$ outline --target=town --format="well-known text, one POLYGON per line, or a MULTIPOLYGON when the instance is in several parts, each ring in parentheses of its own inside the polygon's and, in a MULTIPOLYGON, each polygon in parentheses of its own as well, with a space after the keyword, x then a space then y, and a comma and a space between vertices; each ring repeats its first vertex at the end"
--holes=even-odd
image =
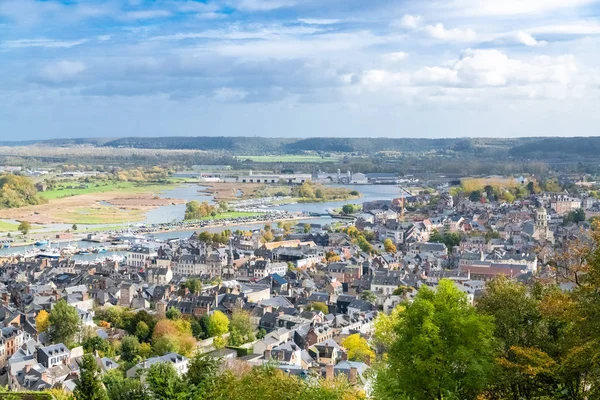
POLYGON ((208 359, 223 369, 268 366, 292 377, 315 377, 332 382, 342 377, 350 386, 346 390, 360 397, 375 394, 375 376, 371 371, 388 350, 382 325, 429 287, 434 293, 450 284, 472 308, 485 295, 490 283, 502 278, 521 283, 558 281, 562 290, 572 290, 575 284, 559 280, 556 262, 565 246, 575 240, 586 240, 595 228, 600 206, 589 183, 568 186, 579 188, 575 196, 553 181, 538 182, 532 177, 510 182, 496 178, 465 179, 456 187, 443 182, 433 189, 413 178, 411 185, 423 187, 413 195, 398 187, 399 196, 343 206, 338 219, 303 221, 285 220, 233 231, 225 223, 219 232, 196 231, 164 240, 134 234, 120 244, 124 258, 107 257, 93 261, 76 260, 67 255, 48 257, 39 252, 4 255, 0 262, 1 299, 0 381, 11 391, 82 393, 82 370, 96 372, 108 390, 117 390, 114 382, 141 378, 142 385, 157 386, 155 375, 168 369, 181 379, 208 359))

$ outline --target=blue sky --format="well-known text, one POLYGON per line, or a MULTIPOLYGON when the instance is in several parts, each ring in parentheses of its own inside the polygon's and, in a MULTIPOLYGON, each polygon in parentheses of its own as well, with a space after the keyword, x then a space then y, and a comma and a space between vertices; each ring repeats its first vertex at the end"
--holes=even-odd
POLYGON ((597 135, 600 124, 600 0, 318 0, 120 1, 116 0, 70 1, 0 0, 0 136, 2 140, 62 137, 93 137, 198 135, 303 137, 314 136, 460 137, 565 136, 597 135))

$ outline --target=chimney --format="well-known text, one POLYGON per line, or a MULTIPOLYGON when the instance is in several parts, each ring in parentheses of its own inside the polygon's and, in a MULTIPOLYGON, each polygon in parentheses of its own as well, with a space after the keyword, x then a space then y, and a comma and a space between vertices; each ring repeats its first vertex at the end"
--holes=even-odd
POLYGON ((349 374, 349 382, 352 384, 356 384, 357 382, 357 380, 358 372, 356 367, 351 367, 349 374))
POLYGON ((264 353, 264 359, 268 361, 271 360, 271 351, 270 349, 266 349, 264 353))
POLYGON ((46 382, 49 382, 47 374, 47 370, 44 370, 41 374, 41 379, 46 382))
POLYGON ((341 357, 342 361, 347 361, 348 359, 348 353, 346 352, 341 352, 341 357))
POLYGON ((28 363, 25 367, 25 372, 26 374, 30 372, 31 368, 31 365, 29 364, 28 363))
POLYGON ((334 379, 334 365, 330 364, 329 363, 326 367, 326 380, 331 381, 334 379))
POLYGON ((371 366, 371 356, 369 355, 367 355, 365 360, 365 364, 369 366, 371 366))

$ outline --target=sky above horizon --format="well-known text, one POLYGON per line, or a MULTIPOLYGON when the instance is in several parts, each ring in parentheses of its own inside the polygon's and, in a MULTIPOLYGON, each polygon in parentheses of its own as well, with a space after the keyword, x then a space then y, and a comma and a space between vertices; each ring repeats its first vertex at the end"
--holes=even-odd
POLYGON ((79 137, 159 136, 263 136, 286 137, 332 136, 384 137, 460 137, 583 136, 597 135, 600 127, 600 0, 217 0, 213 1, 165 0, 106 0, 70 1, 0 0, 0 140, 16 140, 79 137))

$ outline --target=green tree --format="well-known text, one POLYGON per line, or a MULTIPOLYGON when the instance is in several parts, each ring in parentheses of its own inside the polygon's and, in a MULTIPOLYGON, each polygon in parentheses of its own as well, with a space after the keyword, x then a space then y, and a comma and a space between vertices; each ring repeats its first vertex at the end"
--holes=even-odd
POLYGON ((208 331, 209 337, 214 337, 223 335, 229 331, 229 320, 226 315, 219 311, 215 311, 210 317, 208 324, 208 331))
POLYGON ((80 319, 76 309, 73 307, 67 304, 64 299, 59 300, 51 311, 49 319, 50 326, 49 326, 48 330, 50 338, 53 343, 59 343, 70 344, 74 342, 76 336, 80 330, 80 319))
POLYGON ((19 224, 18 229, 23 235, 27 235, 28 233, 31 229, 31 224, 27 221, 23 221, 19 224))
POLYGON ((80 369, 80 374, 76 381, 76 386, 74 390, 74 394, 77 400, 108 400, 107 394, 100 377, 100 370, 93 355, 87 354, 83 357, 80 369))
POLYGON ((93 353, 97 351, 103 356, 108 355, 111 351, 109 343, 105 340, 98 336, 91 336, 82 342, 83 348, 86 353, 93 353))
POLYGON ((181 312, 179 309, 172 307, 165 314, 168 319, 172 320, 176 320, 180 318, 181 318, 181 312))
POLYGON ((122 339, 121 346, 121 359, 128 362, 132 362, 136 360, 139 354, 139 347, 140 345, 137 336, 126 336, 122 339))
POLYGON ((345 204, 347 205, 342 206, 342 212, 347 215, 353 214, 355 212, 355 208, 354 205, 350 204, 345 204))
POLYGON ((77 224, 73 224, 72 226, 72 230, 75 231, 79 228, 78 227, 77 224))
POLYGON ((200 400, 209 398, 209 396, 214 390, 219 373, 220 360, 200 352, 196 352, 190 361, 188 371, 185 376, 186 381, 190 388, 191 396, 194 400, 200 400))
POLYGON ((191 278, 187 280, 186 281, 184 285, 190 292, 194 294, 198 294, 201 292, 202 288, 202 283, 200 279, 195 278, 191 278))
POLYGON ((150 329, 147 324, 143 321, 139 321, 137 324, 135 332, 136 337, 141 341, 145 341, 150 335, 150 329))
POLYGON ((374 293, 368 290, 366 290, 362 292, 361 291, 360 298, 363 300, 371 303, 375 303, 377 300, 377 295, 374 293))
POLYGON ((118 385, 107 386, 107 392, 109 400, 151 400, 152 398, 145 385, 138 379, 133 379, 125 378, 120 381, 118 385))
POLYGON ((255 337, 249 315, 247 311, 241 309, 237 309, 233 312, 229 327, 231 335, 230 336, 230 344, 233 346, 239 346, 245 343, 254 341, 255 337))
POLYGON ((452 398, 463 399, 475 399, 485 388, 489 382, 494 362, 493 318, 479 315, 468 302, 465 294, 459 291, 452 281, 442 279, 435 292, 424 285, 418 292, 413 303, 406 305, 406 309, 395 327, 396 338, 388 355, 387 365, 378 372, 375 387, 375 394, 378 399, 389 399, 408 398, 416 400, 424 400, 452 398))
POLYGON ((312 226, 311 225, 307 223, 308 224, 304 224, 304 233, 310 233, 312 229, 312 226))
POLYGON ((325 314, 328 314, 329 312, 329 308, 327 304, 323 302, 312 302, 310 308, 314 311, 319 311, 325 314))
POLYGON ((184 381, 178 374, 172 364, 160 362, 152 365, 147 372, 146 381, 154 399, 159 400, 188 400, 190 395, 189 388, 184 381))
POLYGON ((478 190, 474 190, 476 191, 471 192, 469 196, 469 200, 470 200, 473 202, 477 202, 481 201, 482 195, 482 193, 478 190))

